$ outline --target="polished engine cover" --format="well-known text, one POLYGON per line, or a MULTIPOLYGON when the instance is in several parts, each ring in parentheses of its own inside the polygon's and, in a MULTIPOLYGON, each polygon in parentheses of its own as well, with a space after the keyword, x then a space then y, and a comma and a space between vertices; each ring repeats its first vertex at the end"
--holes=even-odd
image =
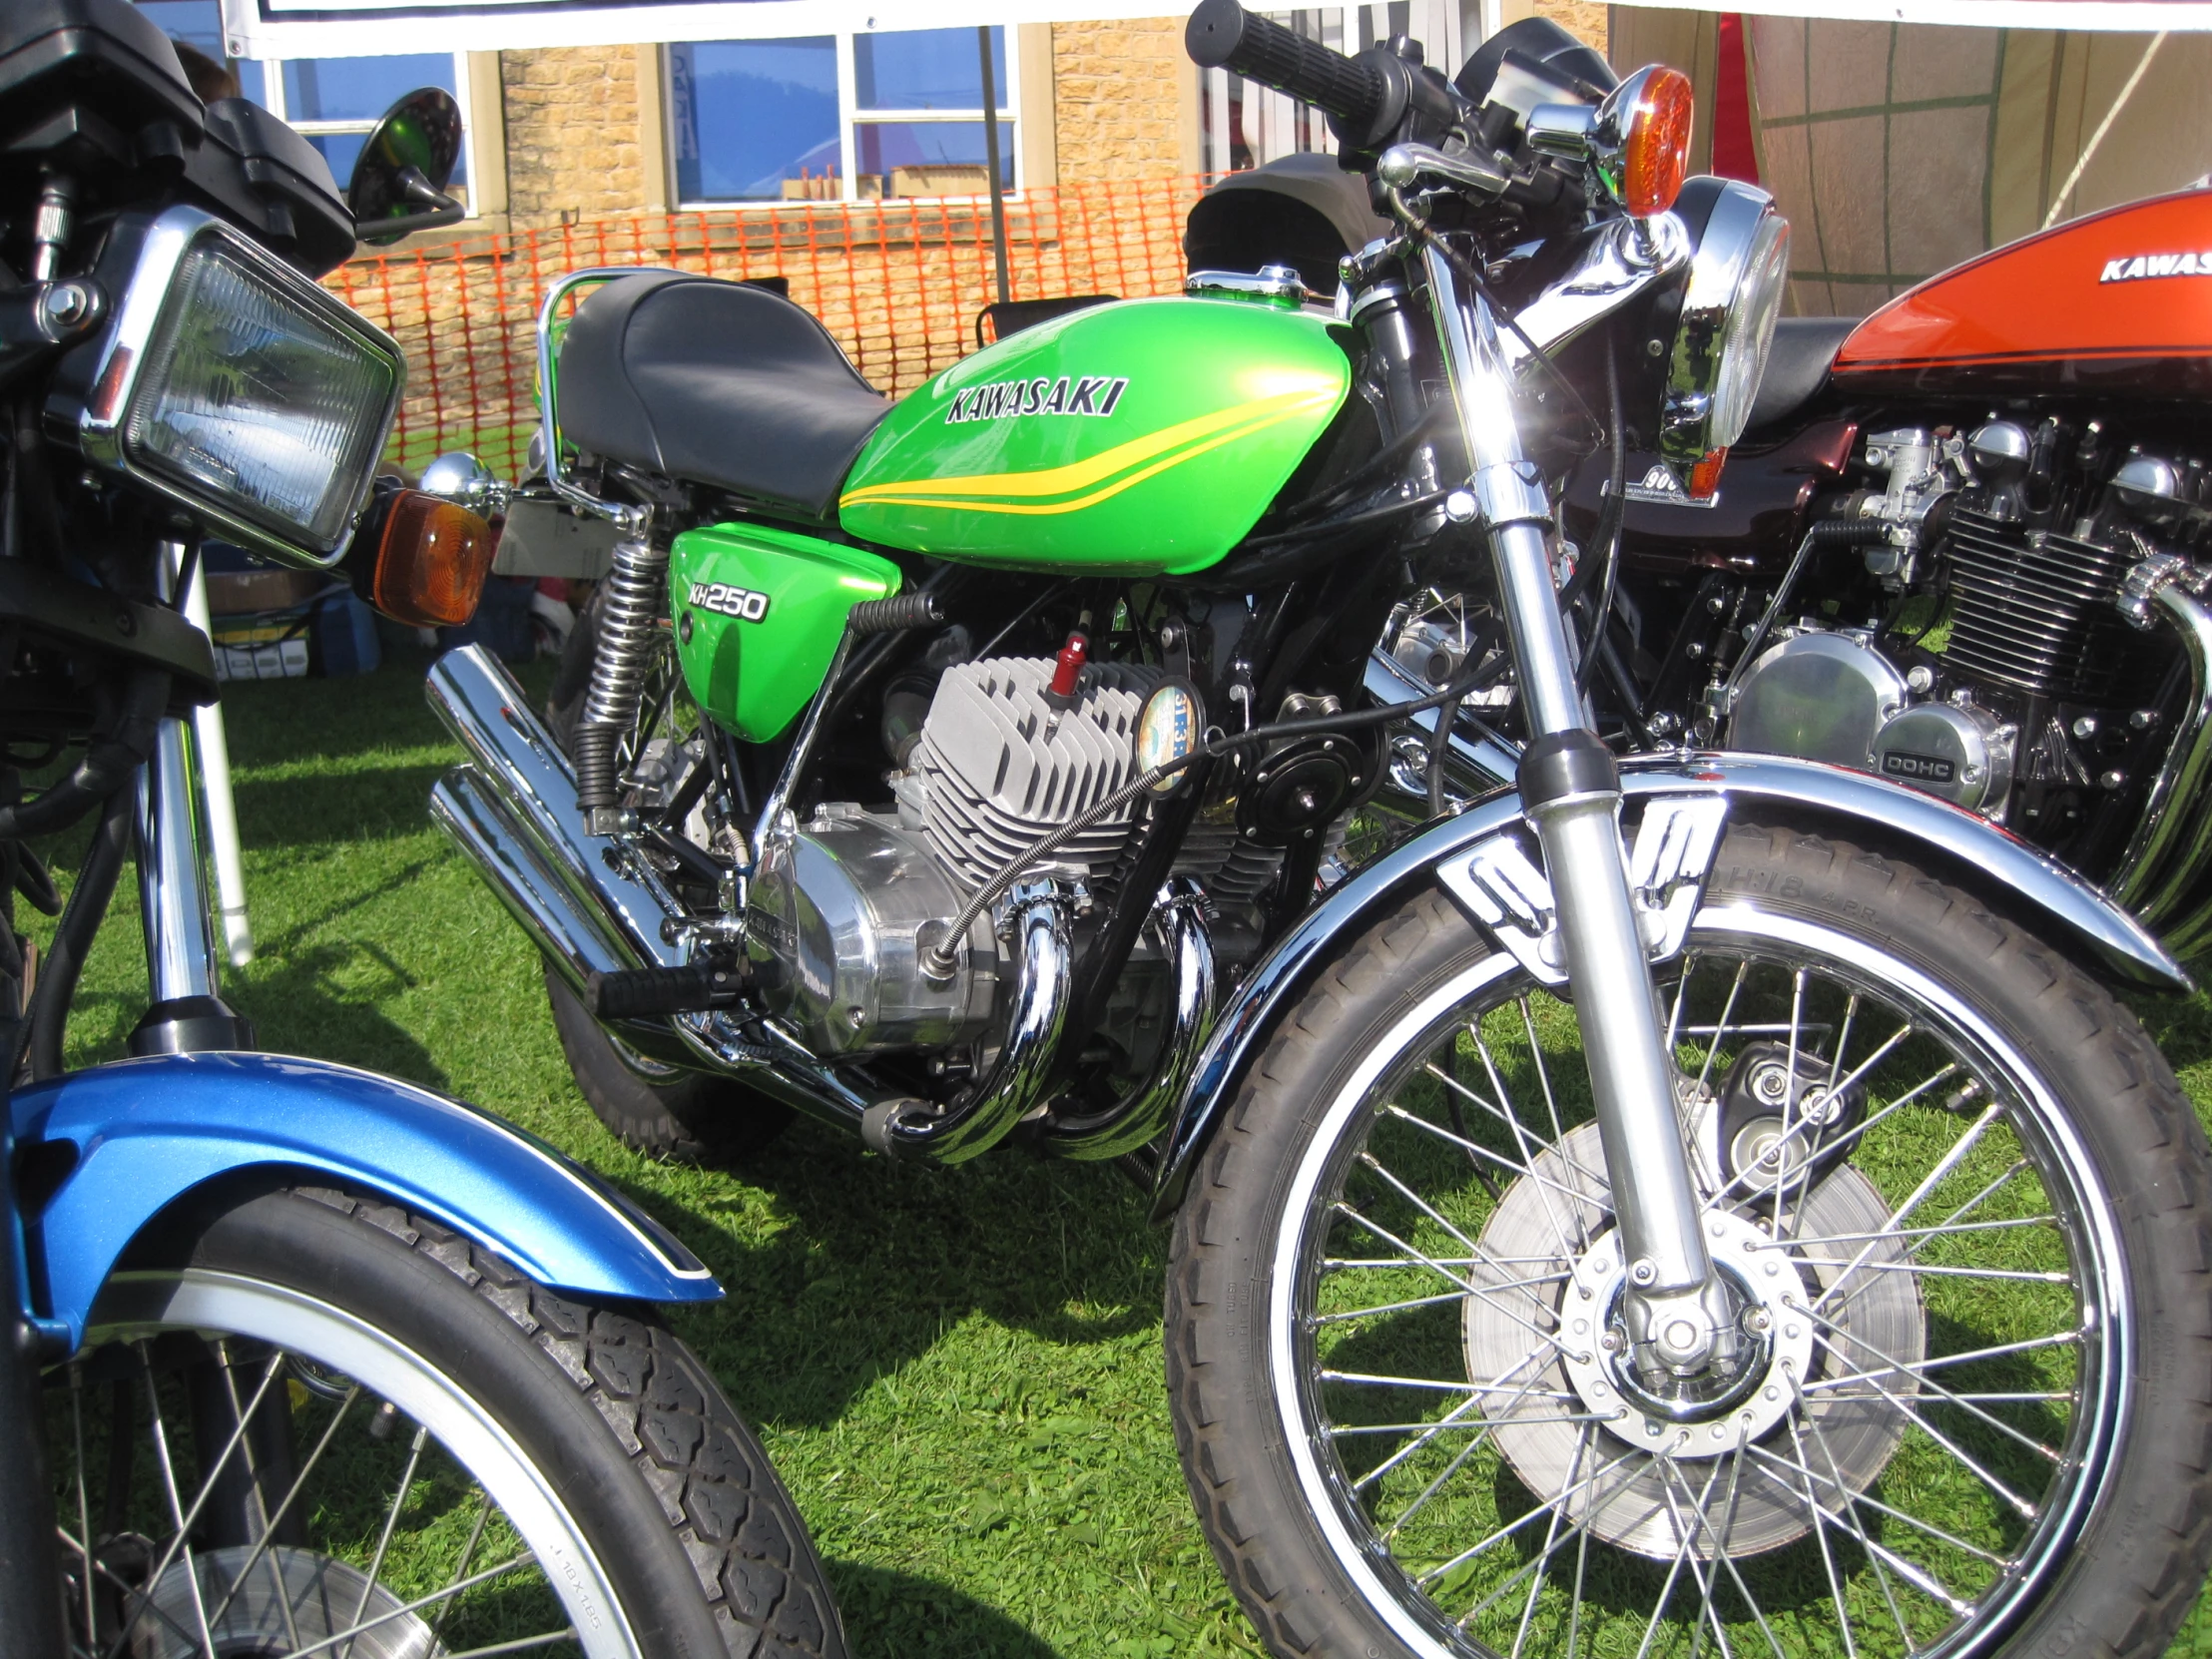
POLYGON ((843 804, 830 804, 803 829, 767 844, 748 903, 748 949, 765 1002, 798 1030, 810 1048, 822 1056, 957 1044, 981 1032, 991 1014, 996 986, 996 948, 985 918, 972 924, 961 964, 949 982, 935 983, 922 972, 920 959, 940 938, 963 899, 920 835, 843 804))
POLYGON ((1879 652, 1843 634, 1812 632, 1790 638, 1762 653, 1742 682, 1730 718, 1727 748, 1816 760, 1866 770, 1878 730, 1909 703, 1904 676, 1879 652))

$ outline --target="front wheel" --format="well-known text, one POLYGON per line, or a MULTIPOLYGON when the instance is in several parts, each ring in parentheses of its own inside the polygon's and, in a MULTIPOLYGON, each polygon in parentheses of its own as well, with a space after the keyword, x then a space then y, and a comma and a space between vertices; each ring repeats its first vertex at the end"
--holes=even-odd
POLYGON ((1270 1646, 1281 1655, 1818 1655, 2159 1654, 2195 1597, 2212 1550, 2212 1297, 2206 1139, 2171 1073, 2131 1016, 2055 952, 1953 888, 1876 853, 1787 830, 1735 828, 1726 838, 1685 952, 1660 973, 1685 1132, 1711 1250, 1745 1341, 1735 1373, 1655 1388, 1631 1362, 1620 1319, 1624 1268, 1571 1005, 1543 991, 1435 892, 1410 899, 1326 971, 1246 1079, 1178 1219, 1167 1292, 1168 1375, 1182 1463, 1216 1556, 1270 1646))
POLYGON ((813 1546, 765 1455, 699 1361, 645 1310, 551 1293, 471 1242, 382 1201, 321 1189, 271 1192, 137 1250, 102 1293, 81 1355, 48 1374, 47 1427, 77 1651, 135 1659, 352 1654, 353 1659, 482 1659, 506 1653, 580 1654, 595 1659, 843 1659, 843 1635, 813 1546))

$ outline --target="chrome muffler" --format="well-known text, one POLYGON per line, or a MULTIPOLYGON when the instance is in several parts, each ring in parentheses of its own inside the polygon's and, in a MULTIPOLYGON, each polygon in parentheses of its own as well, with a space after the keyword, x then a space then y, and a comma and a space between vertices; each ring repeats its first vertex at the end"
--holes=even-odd
MULTIPOLYGON (((686 965, 687 951, 674 924, 688 918, 657 872, 620 837, 587 830, 573 769, 513 678, 483 647, 472 645, 448 652, 433 665, 427 680, 428 701, 470 757, 432 789, 431 811, 562 979, 581 995, 591 974, 686 965)), ((621 1024, 623 1039, 667 1061, 736 1077, 765 1093, 854 1131, 875 1097, 830 1072, 796 1041, 770 1027, 751 1033, 725 1012, 621 1024)))

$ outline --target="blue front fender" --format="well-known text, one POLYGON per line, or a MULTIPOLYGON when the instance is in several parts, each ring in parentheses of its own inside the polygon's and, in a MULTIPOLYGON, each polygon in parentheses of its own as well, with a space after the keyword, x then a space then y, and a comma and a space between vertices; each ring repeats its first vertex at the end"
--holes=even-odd
MULTIPOLYGON (((1811 830, 1825 824, 1867 827, 1968 889, 2002 896, 2042 922, 2056 944, 2070 946, 2111 977, 2162 992, 2193 988, 2182 966, 2125 910, 2062 863, 1993 824, 1931 796, 1862 772, 1774 755, 1716 754, 1635 758, 1620 767, 1625 798, 1725 796, 1735 817, 1779 813, 1811 830)), ((1195 1166, 1235 1088, 1275 1027, 1323 965, 1444 859, 1504 830, 1520 817, 1519 796, 1507 788, 1431 825, 1347 878, 1278 942, 1244 979, 1217 1021, 1170 1123, 1155 1183, 1153 1218, 1164 1221, 1180 1205, 1195 1166)))
POLYGON ((297 1170, 345 1187, 370 1190, 492 1248, 542 1285, 591 1295, 663 1302, 707 1301, 723 1294, 708 1269, 662 1227, 559 1152, 464 1104, 389 1078, 319 1061, 255 1053, 211 1053, 155 1057, 99 1066, 19 1090, 8 1101, 18 1149, 65 1142, 77 1150, 74 1166, 36 1215, 24 1218, 34 1258, 44 1265, 40 1315, 67 1326, 72 1345, 81 1339, 89 1308, 119 1257, 147 1223, 181 1196, 221 1176, 262 1166, 297 1170))

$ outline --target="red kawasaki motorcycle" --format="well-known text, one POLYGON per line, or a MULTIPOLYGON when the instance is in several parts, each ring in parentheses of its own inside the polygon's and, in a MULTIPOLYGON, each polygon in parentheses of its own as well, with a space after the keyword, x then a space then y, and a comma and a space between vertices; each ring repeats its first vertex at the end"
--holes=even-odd
MULTIPOLYGON (((1599 725, 1624 753, 1689 745, 1827 761, 1909 785, 1993 822, 2106 887, 2183 958, 2212 947, 2212 191, 2197 190, 2114 209, 2021 241, 1936 276, 1866 318, 1783 318, 1745 435, 1726 453, 1693 452, 1664 427, 1632 434, 1616 497, 1611 457, 1596 451, 1566 482, 1565 531, 1599 725)), ((1469 653, 1495 649, 1494 620, 1450 591, 1425 590, 1400 607, 1370 674, 1371 690, 1402 700, 1449 680, 1469 653)), ((1510 774, 1515 732, 1511 688, 1501 684, 1437 759, 1454 793, 1478 794, 1510 774)), ((1406 738, 1396 780, 1418 795, 1429 744, 1406 738)))

